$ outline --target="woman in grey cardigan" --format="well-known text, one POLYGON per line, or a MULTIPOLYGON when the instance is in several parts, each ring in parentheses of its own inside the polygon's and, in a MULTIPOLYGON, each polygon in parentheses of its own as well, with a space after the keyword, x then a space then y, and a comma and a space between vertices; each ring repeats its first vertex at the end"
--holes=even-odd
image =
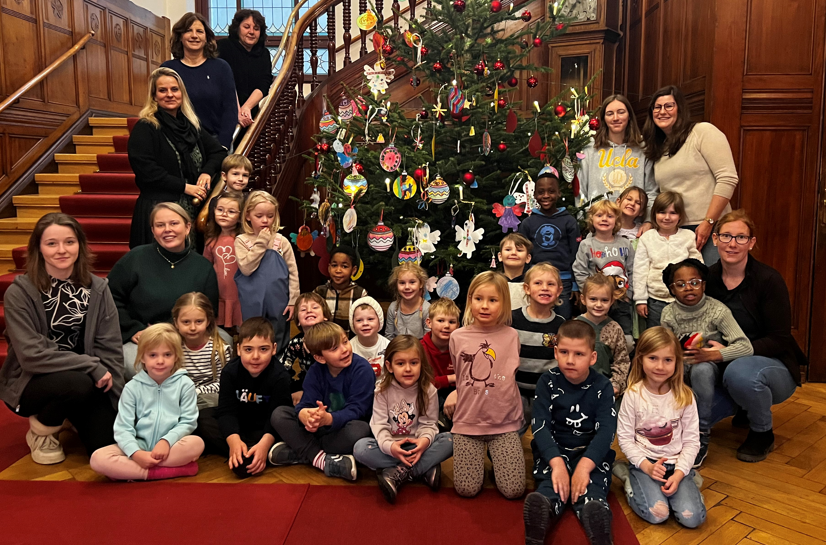
POLYGON ((91 274, 91 257, 85 235, 77 221, 67 214, 49 213, 39 220, 29 240, 26 274, 17 277, 4 296, 6 335, 10 344, 7 357, 0 371, 0 397, 13 412, 29 418, 30 428, 26 435, 34 462, 42 464, 59 463, 65 459, 58 437, 61 430, 74 425, 88 453, 113 443, 113 427, 118 399, 123 387, 123 360, 117 311, 106 280, 91 274))

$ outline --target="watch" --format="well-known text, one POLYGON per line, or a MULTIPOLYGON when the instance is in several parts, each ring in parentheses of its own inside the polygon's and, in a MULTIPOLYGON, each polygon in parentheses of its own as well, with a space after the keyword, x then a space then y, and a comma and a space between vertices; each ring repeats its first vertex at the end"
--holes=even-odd
POLYGON ((706 222, 711 225, 714 225, 716 220, 715 220, 711 218, 707 217, 702 221, 706 222))

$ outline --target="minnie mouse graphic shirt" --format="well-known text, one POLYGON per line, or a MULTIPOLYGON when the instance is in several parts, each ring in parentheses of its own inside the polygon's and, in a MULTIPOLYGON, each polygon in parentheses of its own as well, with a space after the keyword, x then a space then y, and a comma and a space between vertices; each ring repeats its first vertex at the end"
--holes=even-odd
POLYGON ((431 445, 438 432, 438 425, 439 407, 436 387, 428 383, 425 394, 426 408, 418 406, 418 396, 419 388, 418 384, 404 388, 394 378, 385 390, 376 389, 373 404, 373 412, 370 422, 371 429, 381 451, 390 456, 393 442, 406 438, 428 438, 431 445))

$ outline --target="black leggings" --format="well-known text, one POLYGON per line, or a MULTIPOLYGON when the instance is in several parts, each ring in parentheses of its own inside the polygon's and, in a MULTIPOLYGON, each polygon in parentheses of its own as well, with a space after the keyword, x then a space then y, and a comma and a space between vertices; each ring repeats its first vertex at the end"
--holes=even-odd
POLYGON ((90 456, 96 450, 114 443, 113 428, 116 412, 109 394, 96 387, 94 381, 88 374, 78 371, 64 371, 33 376, 20 396, 18 414, 26 417, 35 415, 43 425, 52 427, 61 425, 66 418, 77 430, 81 440, 90 456))

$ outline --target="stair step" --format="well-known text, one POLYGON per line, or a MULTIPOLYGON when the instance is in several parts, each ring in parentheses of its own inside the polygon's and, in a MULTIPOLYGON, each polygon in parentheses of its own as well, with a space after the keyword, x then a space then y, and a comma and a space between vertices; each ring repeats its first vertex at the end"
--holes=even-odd
POLYGON ((18 230, 30 233, 34 228, 38 220, 37 219, 27 218, 13 217, 11 218, 4 218, 0 219, 0 229, 7 230, 18 230))
POLYGON ((81 187, 79 183, 78 174, 45 174, 47 175, 36 174, 35 178, 38 188, 39 195, 69 195, 80 191, 81 187))
POLYGON ((58 169, 59 173, 89 173, 98 171, 99 169, 97 162, 97 155, 93 154, 62 154, 55 154, 55 160, 58 165, 58 169))
POLYGON ((16 208, 18 218, 28 218, 32 219, 36 222, 44 215, 51 212, 60 212, 59 195, 17 195, 13 197, 13 203, 16 208))
POLYGON ((119 153, 127 153, 128 149, 128 142, 129 136, 112 136, 113 142, 114 152, 119 153))
POLYGON ((25 246, 21 246, 17 244, 9 243, 2 243, 0 246, 0 259, 6 259, 13 258, 13 254, 15 249, 22 248, 25 252, 25 246))
POLYGON ((31 233, 30 231, 14 229, 4 229, 0 226, 0 243, 24 245, 28 243, 31 233))
POLYGON ((113 142, 115 138, 124 138, 122 137, 91 135, 74 135, 73 138, 76 153, 96 154, 101 153, 110 153, 115 151, 115 147, 113 142))
POLYGON ((100 154, 96 156, 96 165, 98 166, 99 172, 120 172, 131 173, 132 169, 126 153, 114 153, 110 154, 100 154))
POLYGON ((71 183, 78 184, 80 175, 76 173, 37 173, 35 176, 35 182, 48 182, 71 183))
POLYGON ((79 181, 82 192, 86 193, 129 194, 138 194, 139 191, 135 183, 135 177, 133 173, 118 173, 101 172, 97 173, 80 175, 79 181))
POLYGON ((16 267, 13 260, 0 259, 0 274, 4 274, 13 271, 16 267))
POLYGON ((114 217, 131 218, 138 195, 96 194, 81 194, 60 197, 60 207, 63 212, 78 217, 114 217))
POLYGON ((93 135, 98 136, 105 136, 128 135, 129 131, 128 122, 127 118, 115 118, 93 117, 89 119, 89 125, 93 130, 93 135))
MULTIPOLYGON (((96 270, 111 270, 112 266, 124 255, 130 250, 128 244, 120 243, 89 243, 89 250, 96 256, 93 265, 96 270)), ((9 250, 7 247, 12 245, 0 244, 0 257, 5 257, 7 251, 10 251, 17 269, 25 269, 27 250, 25 246, 14 247, 9 250)))
POLYGON ((131 225, 131 218, 117 218, 81 217, 76 219, 81 225, 90 243, 115 243, 128 244, 130 235, 131 225))

